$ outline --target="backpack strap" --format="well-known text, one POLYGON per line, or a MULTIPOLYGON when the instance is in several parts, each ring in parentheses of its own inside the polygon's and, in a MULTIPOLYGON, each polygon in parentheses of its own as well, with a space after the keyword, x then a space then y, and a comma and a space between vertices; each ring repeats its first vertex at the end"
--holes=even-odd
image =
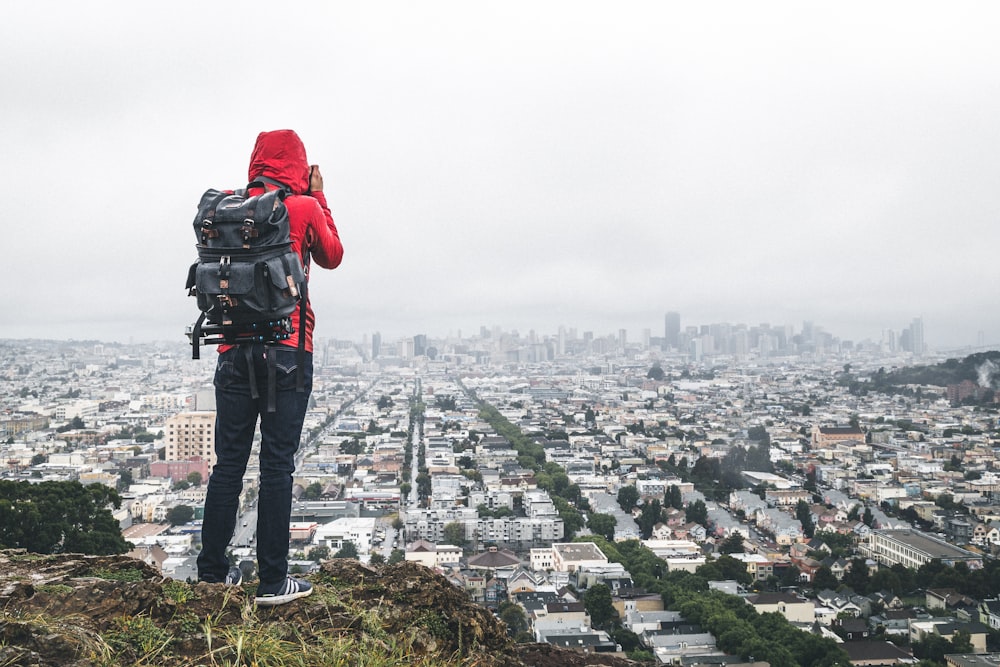
POLYGON ((193 326, 190 333, 190 340, 192 347, 192 359, 200 359, 200 342, 202 335, 202 326, 206 318, 206 312, 201 312, 199 317, 193 326))
POLYGON ((262 187, 266 184, 272 185, 284 191, 288 194, 292 194, 291 188, 283 183, 274 179, 262 175, 255 178, 246 188, 249 189, 256 184, 262 187))
POLYGON ((305 277, 300 288, 300 309, 299 320, 300 328, 297 348, 297 374, 296 391, 301 393, 305 391, 304 381, 305 344, 306 334, 306 308, 308 297, 308 284, 310 260, 310 252, 309 248, 305 248, 304 257, 304 273, 305 277))

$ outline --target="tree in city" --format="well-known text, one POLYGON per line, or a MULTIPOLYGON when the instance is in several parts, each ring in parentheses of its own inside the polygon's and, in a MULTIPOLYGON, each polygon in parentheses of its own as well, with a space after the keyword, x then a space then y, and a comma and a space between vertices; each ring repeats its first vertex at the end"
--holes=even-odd
POLYGON ((639 500, 640 494, 634 485, 628 485, 620 488, 617 495, 617 502, 624 512, 631 512, 632 508, 635 507, 639 500))
POLYGON ((614 535, 617 524, 617 520, 615 516, 607 514, 594 513, 589 515, 587 521, 587 525, 591 532, 597 535, 601 535, 610 541, 614 541, 614 535))
POLYGON ((457 407, 455 397, 450 395, 446 396, 440 395, 435 397, 435 405, 439 410, 456 411, 457 407))
POLYGON ((744 553, 744 537, 739 531, 733 531, 719 546, 718 551, 723 554, 744 553))
POLYGON ((855 558, 850 561, 850 566, 846 568, 841 580, 841 583, 851 588, 858 593, 863 595, 869 593, 870 579, 869 569, 864 558, 855 558))
POLYGON ((565 499, 557 495, 553 495, 552 500, 558 515, 563 522, 564 534, 564 539, 571 540, 574 534, 584 526, 584 518, 580 511, 565 499))
POLYGON ((454 521, 445 525, 442 530, 445 543, 459 547, 464 547, 467 542, 465 525, 459 521, 454 521))
POLYGON ((342 440, 339 446, 339 451, 344 454, 357 456, 363 454, 365 449, 364 445, 360 439, 356 437, 342 440))
POLYGON ((343 541, 341 547, 333 556, 333 558, 344 559, 358 559, 358 551, 356 545, 350 541, 343 541))
POLYGON ((203 481, 202 474, 198 471, 192 471, 187 475, 186 479, 192 486, 197 487, 201 486, 203 481))
POLYGON ((432 481, 430 475, 426 472, 419 472, 416 477, 416 480, 418 497, 422 498, 428 498, 432 492, 432 481))
POLYGON ((124 468, 119 471, 119 478, 116 484, 116 490, 120 492, 127 490, 134 482, 132 470, 128 468, 124 468))
POLYGON ((101 484, 82 485, 78 482, 64 482, 46 481, 35 484, 25 481, 0 480, 0 548, 22 548, 30 552, 45 554, 60 553, 80 553, 96 555, 120 554, 131 550, 134 546, 122 537, 119 524, 110 509, 120 507, 121 499, 117 491, 101 484))
POLYGON ((637 520, 637 525, 639 526, 643 539, 649 539, 656 524, 661 522, 661 507, 659 499, 652 499, 644 503, 641 508, 641 513, 637 520))
POLYGON ((813 588, 818 591, 827 590, 836 590, 840 583, 827 565, 821 565, 816 571, 813 578, 813 588))
POLYGON ((873 527, 874 519, 872 511, 870 507, 866 506, 862 515, 862 522, 869 527, 873 527))
POLYGON ((707 507, 704 501, 699 499, 689 504, 685 509, 685 520, 690 523, 696 523, 703 526, 707 525, 707 507))
POLYGON ((656 381, 663 381, 665 377, 665 373, 662 368, 659 364, 654 364, 647 372, 646 379, 652 379, 656 381))
POLYGON ((710 581, 715 580, 721 581, 734 580, 744 585, 752 584, 752 577, 747 571, 745 564, 729 555, 721 555, 721 556, 698 567, 696 571, 697 575, 710 581))
POLYGON ((307 500, 317 500, 322 496, 323 486, 318 482, 311 482, 305 489, 303 493, 303 498, 307 500))
POLYGON ((498 614, 500 618, 506 625, 508 634, 512 637, 516 637, 522 633, 526 632, 528 628, 527 620, 523 609, 518 605, 508 601, 500 602, 498 609, 498 614))
POLYGON ((683 501, 681 489, 676 485, 670 485, 667 489, 664 495, 664 506, 679 509, 683 509, 683 501))
POLYGON ((404 561, 405 559, 405 552, 399 549, 393 549, 389 556, 388 563, 390 565, 394 565, 404 561))
POLYGON ((373 566, 380 566, 386 564, 386 559, 384 555, 379 552, 372 552, 370 555, 369 564, 373 566))
POLYGON ((814 536, 815 528, 811 506, 804 500, 799 500, 796 509, 796 517, 802 525, 803 534, 810 539, 814 536))
POLYGON ((166 515, 166 519, 170 524, 175 526, 185 524, 191 521, 194 516, 194 509, 187 505, 176 505, 169 510, 166 515))
POLYGON ((596 627, 604 627, 616 617, 617 613, 614 608, 610 589, 606 584, 598 583, 589 587, 584 594, 584 607, 591 618, 592 624, 596 627))
POLYGON ((329 546, 325 545, 319 545, 311 549, 309 553, 309 558, 317 563, 330 558, 331 550, 329 546))

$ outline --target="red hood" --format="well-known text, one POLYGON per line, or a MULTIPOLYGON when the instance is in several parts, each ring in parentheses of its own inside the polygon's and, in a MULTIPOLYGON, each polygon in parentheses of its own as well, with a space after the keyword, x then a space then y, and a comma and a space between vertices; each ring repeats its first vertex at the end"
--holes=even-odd
POLYGON ((294 194, 305 194, 309 188, 309 166, 304 145, 296 133, 291 130, 279 130, 267 132, 261 132, 258 136, 251 157, 248 172, 248 183, 260 176, 264 176, 278 181, 290 187, 294 194))

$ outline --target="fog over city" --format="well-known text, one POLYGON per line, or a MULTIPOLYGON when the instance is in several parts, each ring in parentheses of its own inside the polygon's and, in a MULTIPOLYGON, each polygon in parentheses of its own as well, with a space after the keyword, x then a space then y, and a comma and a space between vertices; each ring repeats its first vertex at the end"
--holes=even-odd
POLYGON ((583 331, 663 334, 665 311, 680 312, 683 326, 722 322, 800 326, 810 320, 841 339, 879 339, 884 329, 902 330, 921 317, 926 345, 941 348, 1000 344, 997 262, 1000 157, 1000 8, 991 2, 755 3, 460 2, 138 3, 100 1, 15 3, 1 24, 0 180, 5 184, 1 338, 178 340, 198 312, 183 283, 195 253, 191 221, 204 189, 242 187, 254 138, 262 130, 295 128, 324 173, 328 198, 346 250, 342 268, 312 277, 318 337, 474 334, 481 325, 551 333, 561 325, 583 331))

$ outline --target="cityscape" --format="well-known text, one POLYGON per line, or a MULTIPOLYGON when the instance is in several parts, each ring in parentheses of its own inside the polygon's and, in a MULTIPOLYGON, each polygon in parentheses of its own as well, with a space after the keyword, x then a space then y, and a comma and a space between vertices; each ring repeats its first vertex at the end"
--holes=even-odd
MULTIPOLYGON (((664 572, 694 572, 724 556, 740 562, 739 578, 712 583, 762 612, 777 612, 802 630, 835 639, 855 661, 881 655, 882 664, 904 664, 931 638, 943 637, 979 657, 999 650, 1000 600, 928 588, 917 603, 846 585, 879 573, 940 563, 967 573, 982 570, 1000 550, 1000 476, 996 461, 1000 367, 986 346, 943 354, 926 341, 921 317, 872 341, 845 341, 818 323, 683 325, 679 312, 667 312, 660 331, 596 333, 567 326, 546 333, 484 326, 470 336, 384 338, 375 332, 354 340, 316 339, 314 390, 298 454, 290 532, 292 569, 307 575, 328 558, 355 558, 371 566, 408 560, 433 569, 519 630, 522 640, 640 656, 659 664, 695 664, 726 656, 717 636, 690 624, 637 586, 632 573, 605 553, 609 545, 638 541, 655 555, 664 572), (965 357, 975 364, 971 377, 942 384, 903 381, 890 392, 887 379, 918 367, 956 367, 965 357), (630 649, 595 617, 583 598, 594 586, 608 586, 618 627, 637 639, 630 649)), ((132 554, 175 580, 194 581, 206 482, 213 466, 214 400, 210 353, 195 361, 185 343, 140 344, 23 339, 0 341, 0 479, 32 482, 73 481, 116 488, 122 500, 113 513, 132 554)), ((253 456, 244 480, 239 521, 231 543, 233 561, 252 578, 254 569, 257 470, 253 456)))

